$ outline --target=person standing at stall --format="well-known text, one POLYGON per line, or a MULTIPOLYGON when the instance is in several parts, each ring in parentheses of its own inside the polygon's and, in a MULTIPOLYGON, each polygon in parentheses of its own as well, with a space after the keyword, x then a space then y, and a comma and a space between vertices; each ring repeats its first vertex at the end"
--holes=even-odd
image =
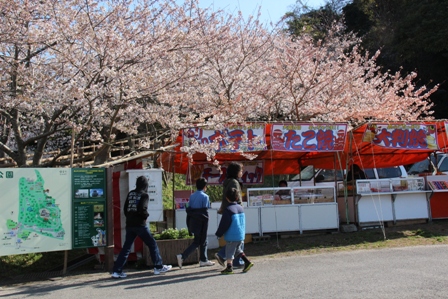
POLYGON ((112 278, 124 278, 128 276, 123 272, 123 268, 129 255, 133 243, 137 237, 140 237, 144 243, 148 246, 151 258, 154 265, 154 274, 157 275, 171 270, 172 266, 170 265, 164 265, 156 242, 145 222, 149 216, 148 207, 149 197, 147 193, 148 185, 148 181, 145 176, 141 176, 136 179, 136 188, 128 193, 124 206, 123 211, 126 218, 126 235, 124 244, 114 264, 112 278))
POLYGON ((364 171, 356 164, 353 164, 347 175, 347 181, 349 181, 361 179, 366 179, 366 175, 364 171))
MULTIPOLYGON (((291 199, 290 198, 291 192, 289 191, 291 190, 278 190, 275 195, 274 199, 277 200, 291 199)), ((278 187, 288 187, 287 183, 288 182, 284 180, 280 180, 278 184, 278 187)))
POLYGON ((209 219, 208 210, 210 206, 209 196, 205 192, 207 189, 207 180, 201 176, 196 182, 197 191, 192 194, 189 199, 188 206, 186 209, 187 217, 187 224, 189 232, 194 235, 194 240, 192 244, 185 249, 183 253, 176 256, 179 268, 182 269, 183 261, 187 259, 190 254, 197 248, 199 247, 200 251, 200 267, 213 266, 215 263, 209 260, 207 254, 207 232, 209 219))
MULTIPOLYGON (((229 190, 233 188, 237 190, 238 192, 236 203, 240 205, 242 204, 241 187, 239 180, 243 174, 243 164, 236 162, 231 162, 228 166, 226 172, 226 178, 223 184, 223 189, 222 200, 221 205, 218 211, 218 214, 222 214, 229 204, 226 198, 226 194, 229 190)), ((215 254, 215 257, 221 266, 225 266, 225 245, 219 252, 215 254)), ((236 267, 243 265, 243 262, 236 258, 233 262, 236 267)))

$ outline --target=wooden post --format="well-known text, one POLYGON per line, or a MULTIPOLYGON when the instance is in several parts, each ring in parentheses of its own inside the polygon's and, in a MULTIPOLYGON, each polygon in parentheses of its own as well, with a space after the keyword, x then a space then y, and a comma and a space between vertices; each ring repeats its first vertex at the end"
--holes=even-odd
POLYGON ((107 187, 107 198, 106 202, 107 212, 107 222, 106 237, 105 260, 105 269, 110 272, 114 271, 113 270, 114 260, 114 228, 113 205, 113 166, 108 168, 107 169, 106 180, 107 184, 106 189, 107 187))
MULTIPOLYGON (((75 132, 74 128, 72 128, 71 145, 70 165, 70 171, 73 167, 74 155, 74 146, 75 136, 75 132)), ((64 263, 63 267, 62 274, 65 275, 67 271, 68 259, 68 250, 66 250, 64 254, 64 263)))
POLYGON ((176 226, 176 214, 175 209, 176 211, 175 200, 175 177, 176 179, 175 172, 175 166, 174 162, 175 158, 175 153, 172 160, 173 166, 173 180, 172 195, 172 200, 173 220, 172 227, 175 228, 176 226))

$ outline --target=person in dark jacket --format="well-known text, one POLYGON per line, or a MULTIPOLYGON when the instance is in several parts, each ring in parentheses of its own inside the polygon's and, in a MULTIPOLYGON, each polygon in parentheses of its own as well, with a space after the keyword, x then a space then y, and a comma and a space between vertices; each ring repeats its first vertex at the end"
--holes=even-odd
POLYGON ((349 181, 361 179, 366 179, 366 175, 364 171, 356 164, 353 164, 347 175, 347 181, 349 181))
POLYGON ((187 217, 187 226, 190 233, 194 235, 194 240, 192 244, 185 249, 183 253, 176 256, 179 268, 182 268, 183 261, 197 248, 199 247, 200 251, 200 267, 209 266, 213 266, 215 263, 209 260, 207 254, 207 233, 209 217, 208 214, 208 208, 210 208, 209 196, 205 192, 207 188, 207 180, 201 176, 196 182, 197 191, 190 196, 187 209, 186 207, 187 217))
POLYGON ((149 197, 147 193, 148 185, 148 179, 144 176, 139 176, 136 181, 136 188, 128 193, 123 209, 126 220, 126 235, 124 244, 114 264, 112 278, 125 278, 127 275, 123 272, 123 268, 129 255, 131 247, 137 236, 141 238, 144 243, 148 246, 151 258, 154 265, 154 273, 155 275, 169 271, 173 267, 170 265, 164 265, 156 242, 151 233, 146 223, 146 221, 149 215, 148 208, 149 197))
POLYGON ((226 197, 229 204, 223 212, 222 217, 215 235, 219 238, 223 236, 226 242, 226 259, 227 265, 225 269, 221 271, 221 274, 233 274, 233 261, 235 257, 240 258, 244 261, 244 267, 243 272, 247 272, 252 268, 254 264, 250 262, 243 251, 242 247, 244 243, 245 233, 245 215, 242 206, 236 203, 238 199, 238 190, 234 188, 227 190, 226 197))
POLYGON ((218 214, 222 214, 222 212, 226 209, 229 204, 226 198, 226 194, 229 189, 235 188, 238 192, 238 197, 236 202, 240 204, 242 203, 241 190, 241 186, 239 180, 242 176, 243 172, 243 168, 241 163, 235 162, 231 162, 228 166, 226 172, 226 178, 223 184, 223 192, 221 206, 219 210, 218 209, 218 214))

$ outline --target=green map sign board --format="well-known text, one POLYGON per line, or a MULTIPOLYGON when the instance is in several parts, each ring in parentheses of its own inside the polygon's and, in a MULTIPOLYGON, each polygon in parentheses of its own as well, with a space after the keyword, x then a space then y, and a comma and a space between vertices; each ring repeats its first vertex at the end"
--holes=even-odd
POLYGON ((73 248, 84 248, 106 246, 106 194, 106 170, 102 168, 73 168, 72 173, 73 211, 73 248))
POLYGON ((70 186, 71 174, 70 169, 38 168, 0 168, 0 188, 1 192, 0 199, 0 256, 19 254, 66 250, 72 249, 72 224, 71 202, 72 195, 70 186))

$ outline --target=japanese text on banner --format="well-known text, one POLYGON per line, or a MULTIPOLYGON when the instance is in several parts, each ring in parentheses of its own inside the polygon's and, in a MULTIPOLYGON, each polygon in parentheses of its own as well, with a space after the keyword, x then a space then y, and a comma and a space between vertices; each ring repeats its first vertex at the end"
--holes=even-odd
POLYGON ((231 153, 241 151, 247 152, 258 151, 266 149, 265 134, 265 126, 262 124, 251 124, 243 126, 233 126, 220 130, 207 129, 196 127, 184 130, 182 137, 183 137, 183 146, 189 146, 195 140, 200 144, 210 144, 216 142, 218 145, 218 150, 215 152, 227 152, 231 153))
POLYGON ((363 142, 370 142, 381 147, 401 149, 426 150, 434 150, 438 149, 436 134, 437 134, 436 124, 422 124, 418 123, 408 124, 397 124, 377 123, 373 123, 368 125, 363 136, 363 142))
POLYGON ((347 124, 340 124, 336 123, 332 124, 317 124, 295 123, 290 125, 280 124, 275 124, 272 126, 271 139, 271 145, 273 150, 282 151, 318 151, 325 152, 342 151, 346 140, 347 124))

